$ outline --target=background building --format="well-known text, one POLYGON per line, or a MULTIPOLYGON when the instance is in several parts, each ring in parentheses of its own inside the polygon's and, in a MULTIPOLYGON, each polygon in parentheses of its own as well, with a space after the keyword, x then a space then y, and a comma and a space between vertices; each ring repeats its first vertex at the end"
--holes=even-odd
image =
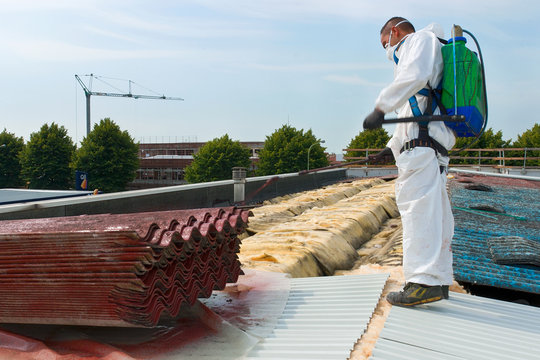
MULTIPOLYGON (((129 189, 136 189, 176 185, 188 183, 184 179, 184 169, 193 162, 193 157, 206 142, 181 142, 179 143, 143 143, 139 144, 139 167, 135 180, 129 184, 129 189)), ((240 142, 251 150, 251 158, 252 164, 250 170, 254 170, 258 159, 258 153, 262 148, 265 142, 240 142)))

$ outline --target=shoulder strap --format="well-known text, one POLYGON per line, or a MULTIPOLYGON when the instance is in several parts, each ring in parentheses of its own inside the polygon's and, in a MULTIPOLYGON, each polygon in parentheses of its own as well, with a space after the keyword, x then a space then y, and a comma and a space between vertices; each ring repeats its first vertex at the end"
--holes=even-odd
POLYGON ((418 102, 416 97, 417 96, 413 95, 408 100, 411 107, 412 112, 415 117, 421 116, 423 115, 418 106, 418 102))
POLYGON ((416 96, 414 95, 409 99, 409 103, 414 116, 432 115, 438 106, 441 111, 441 114, 446 114, 446 110, 441 101, 441 95, 442 91, 441 87, 442 83, 434 90, 428 83, 426 88, 421 89, 417 94, 428 97, 428 103, 425 111, 423 115, 418 106, 418 102, 416 96))
POLYGON ((396 47, 393 53, 393 57, 395 64, 398 64, 399 60, 396 55, 397 50, 399 49, 405 40, 407 38, 403 38, 400 42, 396 47))

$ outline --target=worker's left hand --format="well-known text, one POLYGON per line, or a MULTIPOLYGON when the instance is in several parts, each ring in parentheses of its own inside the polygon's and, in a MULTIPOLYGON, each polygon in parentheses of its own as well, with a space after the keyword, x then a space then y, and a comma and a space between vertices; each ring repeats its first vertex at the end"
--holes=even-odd
POLYGON ((372 113, 369 114, 365 119, 363 123, 363 128, 366 129, 376 129, 382 127, 383 119, 384 121, 384 112, 380 111, 379 109, 375 108, 372 113))
POLYGON ((370 162, 374 164, 379 163, 390 163, 394 161, 393 153, 392 152, 391 148, 387 147, 378 153, 373 155, 369 155, 368 158, 370 162))
POLYGON ((391 148, 387 147, 385 147, 382 151, 378 153, 373 155, 369 155, 369 158, 373 160, 377 160, 387 156, 392 156, 393 158, 393 154, 391 148))

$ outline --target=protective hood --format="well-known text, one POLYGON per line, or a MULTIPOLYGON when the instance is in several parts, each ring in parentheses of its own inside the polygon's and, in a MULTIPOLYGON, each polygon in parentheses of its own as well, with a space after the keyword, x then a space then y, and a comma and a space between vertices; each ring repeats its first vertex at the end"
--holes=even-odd
POLYGON ((444 30, 440 24, 434 23, 432 23, 419 31, 429 31, 435 34, 438 38, 445 39, 444 32, 444 30))

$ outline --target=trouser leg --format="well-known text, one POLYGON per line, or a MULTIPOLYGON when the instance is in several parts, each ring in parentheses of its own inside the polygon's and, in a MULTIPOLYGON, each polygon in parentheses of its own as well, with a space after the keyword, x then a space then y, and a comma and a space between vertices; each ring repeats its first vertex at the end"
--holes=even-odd
POLYGON ((406 281, 428 285, 450 285, 452 281, 452 265, 451 240, 453 233, 453 218, 446 188, 446 179, 444 174, 440 174, 439 166, 433 149, 417 147, 410 151, 403 152, 398 158, 397 163, 399 170, 399 176, 396 182, 396 199, 403 223, 403 268, 406 281))

